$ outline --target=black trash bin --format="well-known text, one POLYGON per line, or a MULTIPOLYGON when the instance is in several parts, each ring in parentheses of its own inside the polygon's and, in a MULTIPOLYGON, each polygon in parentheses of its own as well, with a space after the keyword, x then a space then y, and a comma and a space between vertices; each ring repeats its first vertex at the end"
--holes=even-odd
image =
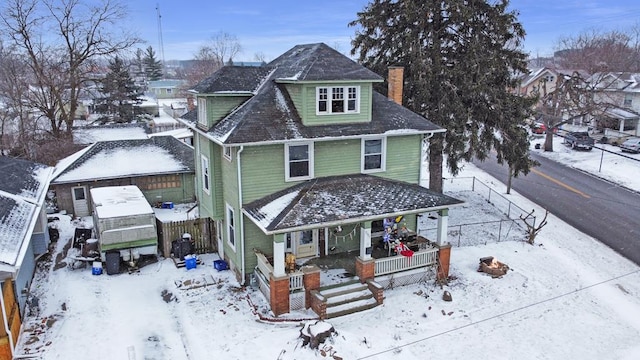
POLYGON ((106 259, 105 263, 106 267, 106 271, 108 275, 117 274, 120 272, 120 252, 118 251, 110 251, 105 254, 106 259))

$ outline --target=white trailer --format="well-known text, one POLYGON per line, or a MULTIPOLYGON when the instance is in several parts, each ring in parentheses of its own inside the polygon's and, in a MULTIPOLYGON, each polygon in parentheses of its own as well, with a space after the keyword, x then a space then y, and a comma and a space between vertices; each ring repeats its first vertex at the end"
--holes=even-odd
POLYGON ((137 186, 113 186, 109 187, 91 188, 91 192, 95 235, 98 240, 98 244, 102 260, 105 261, 107 253, 119 252, 121 259, 134 265, 141 255, 157 255, 158 243, 155 214, 145 197, 137 186))

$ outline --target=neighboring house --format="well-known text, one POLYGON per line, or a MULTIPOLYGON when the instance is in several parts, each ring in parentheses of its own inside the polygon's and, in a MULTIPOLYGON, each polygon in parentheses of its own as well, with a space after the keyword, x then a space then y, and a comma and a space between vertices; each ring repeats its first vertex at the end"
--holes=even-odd
POLYGON ((185 143, 188 145, 193 146, 193 130, 183 127, 177 129, 154 133, 148 135, 148 137, 167 136, 172 136, 185 143))
POLYGON ((29 291, 30 283, 34 275, 37 257, 47 252, 50 240, 48 232, 45 199, 53 168, 32 162, 0 156, 0 226, 0 281, 1 285, 0 304, 2 308, 0 315, 3 321, 0 331, 0 359, 12 359, 14 345, 19 335, 21 320, 25 315, 29 291))
POLYGON ((618 72, 595 73, 588 79, 594 88, 594 96, 596 101, 606 105, 602 115, 596 117, 594 126, 605 131, 605 135, 614 136, 618 133, 622 136, 640 136, 640 127, 639 123, 640 117, 640 73, 618 72))
MULTIPOLYGON (((460 204, 458 200, 419 186, 427 140, 434 134, 446 131, 398 104, 402 98, 402 68, 391 68, 390 83, 395 102, 374 91, 373 84, 383 82, 383 78, 322 43, 296 46, 263 67, 225 66, 192 89, 197 101, 197 117, 190 112, 180 120, 194 131, 197 179, 196 192, 200 216, 215 220, 219 254, 243 284, 253 278, 254 269, 260 269, 261 289, 268 299, 276 316, 294 309, 292 290, 304 288, 304 306, 319 311, 310 293, 321 286, 319 272, 286 272, 284 260, 292 255, 298 259, 328 256, 332 254, 354 252, 353 260, 360 282, 372 281, 379 273, 377 260, 371 256, 378 239, 372 236, 384 219, 402 216, 407 228, 417 231, 417 215, 437 212, 437 248, 428 254, 439 254, 439 276, 447 277, 450 251, 446 238, 448 208, 460 204)), ((378 304, 382 302, 381 288, 376 287, 378 304)), ((420 261, 420 256, 412 257, 412 266, 420 261)))
POLYGON ((129 123, 105 125, 94 125, 78 126, 74 127, 72 132, 73 136, 73 140, 75 144, 83 145, 87 145, 102 141, 133 139, 147 139, 150 132, 148 125, 142 122, 137 122, 135 123, 129 123))
POLYGON ((140 188, 148 201, 154 205, 160 202, 186 203, 195 201, 194 183, 194 155, 192 147, 171 136, 159 136, 146 139, 119 140, 98 142, 62 160, 57 164, 51 188, 55 193, 58 208, 78 217, 90 215, 91 203, 89 190, 94 187, 136 185, 140 188))
POLYGON ((181 97, 181 87, 186 83, 182 80, 167 79, 163 80, 149 81, 147 85, 147 91, 155 95, 159 99, 172 98, 181 97))
POLYGON ((543 68, 530 69, 528 73, 524 74, 519 77, 519 86, 516 90, 516 94, 524 96, 538 96, 542 97, 554 91, 558 80, 558 72, 552 68, 546 67, 541 67, 543 68))

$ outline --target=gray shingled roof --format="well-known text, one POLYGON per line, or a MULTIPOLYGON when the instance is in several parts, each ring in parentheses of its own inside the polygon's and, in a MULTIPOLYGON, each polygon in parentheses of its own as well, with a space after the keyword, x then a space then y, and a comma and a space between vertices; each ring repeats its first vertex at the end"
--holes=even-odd
POLYGON ((462 204, 463 201, 430 190, 421 186, 364 174, 319 178, 304 182, 245 205, 242 211, 267 234, 287 232, 302 228, 318 228, 351 222, 373 220, 400 215, 426 212, 462 204))
MULTIPOLYGON (((348 136, 379 135, 397 133, 424 133, 445 131, 421 116, 399 105, 374 91, 372 98, 372 117, 370 122, 320 126, 304 126, 300 117, 286 90, 285 86, 279 83, 284 81, 351 80, 380 81, 381 77, 324 44, 297 45, 270 63, 268 68, 273 70, 267 79, 253 79, 262 84, 253 96, 208 130, 209 136, 219 142, 226 144, 256 144, 264 142, 284 142, 290 140, 317 139, 348 136)), ((193 128, 197 125, 197 118, 192 116, 183 116, 181 120, 193 128)), ((233 68, 231 71, 243 76, 251 75, 251 71, 239 71, 233 68)), ((220 71, 226 77, 224 68, 220 71)))
POLYGON ((195 86, 192 91, 203 94, 210 94, 224 92, 245 92, 252 93, 256 91, 261 83, 273 69, 272 67, 255 67, 233 66, 225 66, 195 86))
MULTIPOLYGON (((122 149, 133 152, 143 149, 148 149, 149 146, 156 147, 165 150, 172 155, 175 160, 180 163, 182 169, 177 171, 176 170, 166 171, 173 173, 194 173, 195 169, 193 148, 172 136, 158 136, 145 139, 131 139, 123 140, 103 141, 97 142, 88 149, 80 156, 69 164, 65 164, 63 169, 59 169, 55 176, 53 183, 65 183, 59 179, 74 170, 80 168, 91 159, 101 153, 107 152, 118 149, 122 149)), ((87 179, 91 179, 91 174, 86 174, 87 179)), ((145 174, 136 173, 135 176, 140 176, 145 174)), ((153 174, 163 173, 161 170, 153 174)), ((121 177, 119 174, 112 177, 121 177)))
POLYGON ((0 156, 0 262, 14 266, 18 260, 18 256, 23 243, 29 235, 29 231, 34 227, 36 222, 35 218, 43 201, 45 193, 49 185, 52 168, 41 164, 23 160, 0 156))
POLYGON ((275 79, 283 79, 303 81, 323 81, 346 80, 360 80, 381 81, 384 79, 372 71, 362 66, 330 47, 323 43, 317 43, 315 44, 309 44, 297 45, 272 61, 267 65, 278 68, 275 75, 275 79))

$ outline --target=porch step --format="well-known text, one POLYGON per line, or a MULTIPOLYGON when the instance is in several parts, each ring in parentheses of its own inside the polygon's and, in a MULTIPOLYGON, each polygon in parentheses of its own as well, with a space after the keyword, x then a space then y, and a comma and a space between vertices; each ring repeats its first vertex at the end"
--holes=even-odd
POLYGON ((377 302, 373 294, 369 289, 367 285, 357 282, 345 283, 328 288, 320 289, 319 293, 326 298, 326 314, 327 318, 333 318, 366 310, 377 306, 377 302))

